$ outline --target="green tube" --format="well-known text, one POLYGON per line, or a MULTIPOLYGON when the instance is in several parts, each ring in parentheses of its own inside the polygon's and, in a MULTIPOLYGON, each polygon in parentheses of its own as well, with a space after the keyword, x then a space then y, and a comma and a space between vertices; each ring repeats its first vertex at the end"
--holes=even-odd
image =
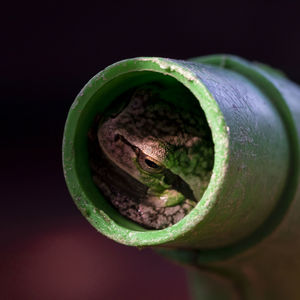
MULTIPOLYGON (((300 134, 300 88, 278 71, 260 64, 250 63, 237 57, 225 55, 217 55, 191 59, 185 61, 151 57, 143 57, 125 60, 111 65, 92 78, 78 95, 71 107, 66 123, 63 144, 63 158, 65 178, 70 192, 78 208, 93 226, 104 235, 122 244, 139 247, 152 246, 168 257, 213 273, 233 283, 228 292, 232 297, 234 293, 243 299, 300 299, 300 293, 296 279, 300 274, 300 232, 298 228, 300 224, 299 146, 300 134), (214 147, 214 166, 208 186, 195 208, 179 222, 167 228, 159 230, 146 229, 120 215, 103 196, 92 180, 87 143, 87 136, 96 115, 105 111, 112 101, 128 90, 156 80, 169 89, 184 88, 189 90, 199 102, 211 131, 214 147)), ((204 294, 209 299, 219 299, 212 289, 211 296, 204 294)))

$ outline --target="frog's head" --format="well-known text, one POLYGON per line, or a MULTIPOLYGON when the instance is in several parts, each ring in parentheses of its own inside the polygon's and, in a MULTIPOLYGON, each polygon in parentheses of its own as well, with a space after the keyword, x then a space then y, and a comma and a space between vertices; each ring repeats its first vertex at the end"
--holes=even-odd
MULTIPOLYGON (((133 95, 121 109, 100 122, 97 135, 100 147, 108 159, 115 165, 122 170, 121 174, 135 178, 135 182, 142 183, 146 188, 146 193, 140 195, 142 203, 153 207, 167 207, 179 205, 187 201, 194 205, 201 196, 207 184, 212 166, 213 149, 211 139, 207 134, 209 130, 202 128, 208 124, 199 120, 199 114, 180 110, 170 103, 161 99, 161 90, 155 86, 146 86, 135 91, 133 95)), ((116 178, 113 180, 121 182, 125 178, 116 178)), ((131 189, 136 189, 133 185, 131 189)))

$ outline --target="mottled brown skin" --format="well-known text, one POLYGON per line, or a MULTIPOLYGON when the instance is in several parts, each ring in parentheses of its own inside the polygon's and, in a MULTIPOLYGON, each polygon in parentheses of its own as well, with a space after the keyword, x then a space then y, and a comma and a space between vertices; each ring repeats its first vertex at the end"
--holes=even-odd
POLYGON ((138 89, 133 94, 125 107, 119 112, 103 117, 98 128, 90 137, 94 142, 91 164, 94 181, 102 192, 120 212, 124 216, 148 228, 162 229, 178 222, 197 204, 207 186, 211 173, 213 162, 213 145, 207 124, 199 106, 199 112, 190 112, 177 108, 172 104, 161 99, 159 87, 149 85, 138 89))

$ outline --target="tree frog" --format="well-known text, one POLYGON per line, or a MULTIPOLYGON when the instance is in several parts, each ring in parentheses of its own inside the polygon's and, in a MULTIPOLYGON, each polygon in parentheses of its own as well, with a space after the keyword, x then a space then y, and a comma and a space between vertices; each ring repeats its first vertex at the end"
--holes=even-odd
MULTIPOLYGON (((94 144, 91 159, 91 164, 94 181, 103 194, 122 215, 143 226, 150 229, 163 229, 180 221, 197 203, 203 194, 208 184, 212 172, 214 157, 214 148, 210 130, 203 113, 196 99, 197 105, 192 105, 190 109, 184 108, 189 105, 178 106, 166 99, 167 94, 164 88, 154 84, 148 84, 136 89, 108 113, 101 117, 91 138, 94 144)), ((178 99, 183 103, 191 99, 178 99)))

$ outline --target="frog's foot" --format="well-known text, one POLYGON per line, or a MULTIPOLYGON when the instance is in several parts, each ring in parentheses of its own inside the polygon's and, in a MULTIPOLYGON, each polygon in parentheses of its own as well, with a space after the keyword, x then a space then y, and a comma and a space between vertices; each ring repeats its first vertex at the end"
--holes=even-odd
POLYGON ((185 201, 186 200, 185 196, 181 193, 173 189, 166 189, 162 194, 158 195, 151 195, 150 193, 145 202, 148 205, 159 208, 160 207, 168 207, 178 205, 185 201))

